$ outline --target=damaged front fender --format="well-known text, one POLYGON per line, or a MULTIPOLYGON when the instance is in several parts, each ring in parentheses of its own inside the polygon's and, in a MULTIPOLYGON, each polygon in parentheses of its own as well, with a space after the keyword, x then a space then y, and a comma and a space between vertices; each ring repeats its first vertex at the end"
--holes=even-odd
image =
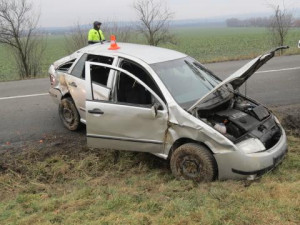
MULTIPOLYGON (((174 149, 174 143, 178 143, 178 141, 183 140, 188 140, 194 142, 201 143, 205 145, 215 154, 230 152, 235 151, 236 149, 235 145, 223 135, 211 127, 187 112, 181 108, 177 107, 174 103, 174 105, 169 105, 170 115, 169 119, 168 128, 165 137, 165 142, 164 155, 170 155, 174 149)), ((175 148, 177 147, 175 144, 175 148)))

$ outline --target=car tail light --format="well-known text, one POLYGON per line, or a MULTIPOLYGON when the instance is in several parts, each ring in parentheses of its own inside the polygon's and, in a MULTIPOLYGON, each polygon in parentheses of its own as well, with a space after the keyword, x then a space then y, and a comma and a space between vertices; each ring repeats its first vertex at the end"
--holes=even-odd
POLYGON ((53 85, 54 85, 55 81, 55 76, 53 74, 49 74, 50 80, 50 84, 53 85))

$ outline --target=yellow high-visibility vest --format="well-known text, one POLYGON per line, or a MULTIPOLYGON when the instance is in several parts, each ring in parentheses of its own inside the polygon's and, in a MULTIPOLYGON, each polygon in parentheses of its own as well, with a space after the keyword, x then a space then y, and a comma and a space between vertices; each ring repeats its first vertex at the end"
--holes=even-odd
POLYGON ((88 34, 88 41, 94 42, 98 42, 106 40, 105 39, 103 32, 100 29, 99 31, 95 29, 90 29, 89 33, 88 34))

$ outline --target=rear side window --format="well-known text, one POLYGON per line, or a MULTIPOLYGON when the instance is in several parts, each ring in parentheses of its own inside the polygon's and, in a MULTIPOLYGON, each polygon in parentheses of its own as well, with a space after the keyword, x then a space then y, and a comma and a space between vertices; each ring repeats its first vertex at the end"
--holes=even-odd
POLYGON ((66 72, 70 69, 74 62, 75 62, 76 58, 74 59, 69 61, 61 65, 56 69, 60 71, 66 72))
MULTIPOLYGON (((111 57, 95 55, 92 55, 84 54, 78 61, 76 65, 74 67, 71 73, 71 75, 72 75, 79 78, 85 79, 85 63, 86 61, 102 63, 112 65, 113 61, 113 58, 111 57)), ((103 79, 105 80, 104 78, 100 78, 96 77, 98 78, 94 78, 94 81, 98 83, 103 84, 103 80, 102 81, 100 80, 98 79, 103 79)), ((100 74, 98 73, 102 71, 99 71, 100 69, 95 68, 95 72, 91 74, 100 74)), ((109 70, 108 72, 104 70, 105 74, 107 72, 107 76, 108 77, 109 70)), ((106 76, 104 73, 104 77, 106 76)), ((107 83, 107 78, 106 79, 106 81, 107 83)), ((105 84, 106 86, 106 82, 105 84)), ((93 78, 93 75, 92 76, 93 78)))
POLYGON ((86 58, 87 60, 87 54, 84 54, 78 61, 76 65, 74 67, 71 73, 71 75, 72 75, 79 78, 84 78, 85 71, 84 73, 86 58))

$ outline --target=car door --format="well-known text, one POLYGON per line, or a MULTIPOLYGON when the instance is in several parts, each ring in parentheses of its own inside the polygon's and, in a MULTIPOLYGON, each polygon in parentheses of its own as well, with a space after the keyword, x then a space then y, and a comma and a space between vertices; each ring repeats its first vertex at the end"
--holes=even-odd
MULTIPOLYGON (((160 97, 142 81, 134 75, 123 69, 113 66, 105 65, 107 64, 86 62, 86 89, 87 93, 86 106, 87 142, 89 147, 104 148, 122 150, 141 151, 155 153, 162 153, 165 135, 167 129, 168 115, 167 107, 160 97), (92 84, 91 71, 91 66, 105 67, 120 73, 127 79, 132 79, 132 84, 140 90, 144 88, 144 92, 138 92, 141 93, 145 93, 153 99, 153 103, 149 104, 139 104, 114 101, 112 97, 109 101, 98 100, 94 98, 94 92, 92 84)), ((116 82, 116 85, 120 86, 121 88, 122 84, 116 82)))
MULTIPOLYGON (((108 63, 112 64, 114 58, 104 56, 87 54, 83 54, 81 58, 78 61, 72 70, 70 74, 66 74, 66 83, 68 87, 68 89, 72 97, 79 112, 82 122, 85 122, 85 101, 86 97, 85 80, 85 62, 91 60, 96 60, 101 62, 108 63)), ((110 94, 110 92, 105 88, 104 88, 98 84, 95 88, 97 91, 98 95, 98 99, 108 99, 110 94)), ((109 76, 109 73, 104 75, 109 76)), ((107 84, 102 84, 105 85, 107 84)))

